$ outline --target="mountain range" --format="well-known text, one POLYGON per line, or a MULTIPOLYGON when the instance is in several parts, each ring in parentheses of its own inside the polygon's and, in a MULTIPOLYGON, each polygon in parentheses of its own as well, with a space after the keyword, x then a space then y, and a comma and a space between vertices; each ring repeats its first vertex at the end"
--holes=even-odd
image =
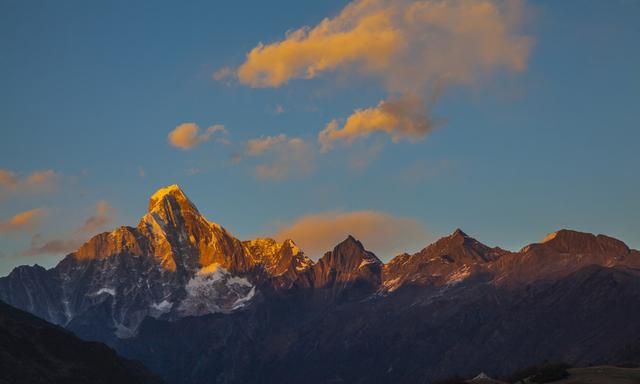
POLYGON ((135 227, 122 227, 97 235, 48 271, 40 266, 19 266, 0 280, 0 300, 70 330, 82 338, 106 342, 126 357, 136 359, 171 383, 328 383, 410 383, 429 382, 455 374, 471 375, 483 372, 498 376, 546 360, 564 361, 576 365, 640 360, 640 278, 640 253, 614 238, 562 229, 516 252, 486 246, 458 229, 414 254, 401 254, 384 263, 351 235, 314 263, 291 239, 280 242, 269 238, 241 241, 223 227, 207 220, 176 184, 158 190, 150 198, 148 210, 135 227))

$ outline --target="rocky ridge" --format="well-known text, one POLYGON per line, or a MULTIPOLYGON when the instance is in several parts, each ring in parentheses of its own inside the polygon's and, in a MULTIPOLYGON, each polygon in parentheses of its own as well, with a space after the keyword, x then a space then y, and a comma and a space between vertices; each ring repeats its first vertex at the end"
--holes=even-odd
POLYGON ((122 227, 96 235, 52 269, 22 266, 0 279, 0 299, 54 323, 63 325, 87 337, 104 339, 109 332, 118 337, 130 337, 136 334, 139 325, 147 317, 170 320, 213 313, 230 313, 244 308, 267 294, 288 294, 301 291, 317 292, 317 297, 333 300, 346 293, 348 297, 388 296, 399 290, 417 288, 425 292, 443 292, 457 286, 481 282, 511 289, 539 281, 555 281, 587 266, 640 268, 640 254, 614 238, 566 230, 555 232, 541 242, 529 245, 517 252, 486 246, 459 229, 412 255, 398 255, 385 264, 351 235, 314 263, 289 239, 281 243, 269 238, 241 241, 223 227, 206 219, 176 184, 160 189, 151 196, 147 210, 136 227, 122 227))

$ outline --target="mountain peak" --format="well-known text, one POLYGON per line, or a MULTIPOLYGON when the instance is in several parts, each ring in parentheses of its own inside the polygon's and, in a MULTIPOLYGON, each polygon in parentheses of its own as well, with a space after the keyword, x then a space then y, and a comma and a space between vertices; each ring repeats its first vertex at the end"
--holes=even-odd
POLYGON ((571 244, 576 243, 583 243, 593 241, 597 238, 594 234, 567 229, 561 229, 547 234, 538 244, 547 244, 551 245, 559 243, 567 243, 571 244))
POLYGON ((319 288, 324 287, 331 286, 335 284, 342 289, 355 283, 364 284, 369 287, 377 287, 381 284, 383 264, 375 254, 365 249, 362 243, 352 236, 348 235, 345 240, 336 245, 333 250, 326 253, 318 261, 300 280, 302 286, 319 288))
POLYGON ((463 231, 459 228, 457 228, 449 237, 453 238, 457 237, 468 238, 469 236, 463 231))
POLYGON ((373 263, 382 265, 382 263, 374 253, 367 251, 361 242, 351 235, 348 235, 346 239, 334 247, 333 253, 333 257, 341 261, 338 263, 348 263, 355 262, 357 266, 364 260, 373 263))
MULTIPOLYGON (((567 229, 561 229, 547 235, 537 246, 550 247, 557 250, 562 250, 565 252, 600 252, 616 250, 622 254, 626 253, 630 250, 625 243, 617 239, 603 235, 597 235, 590 233, 567 229)), ((533 248, 529 246, 524 249, 529 250, 533 248)))
POLYGON ((336 247, 345 246, 355 246, 360 249, 364 250, 364 247, 362 243, 350 234, 343 241, 339 243, 336 247))
POLYGON ((179 185, 173 184, 168 186, 160 188, 150 197, 148 210, 149 212, 153 211, 158 204, 169 197, 171 197, 176 200, 189 201, 189 200, 179 185))

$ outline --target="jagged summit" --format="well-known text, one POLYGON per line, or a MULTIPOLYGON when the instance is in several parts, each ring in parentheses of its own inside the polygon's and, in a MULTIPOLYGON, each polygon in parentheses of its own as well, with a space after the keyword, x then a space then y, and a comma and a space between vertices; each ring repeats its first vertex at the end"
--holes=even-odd
POLYGON ((469 236, 463 231, 459 228, 458 228, 448 237, 459 237, 468 238, 469 236))
POLYGON ((280 243, 272 239, 260 239, 242 242, 221 226, 205 219, 179 186, 174 184, 159 189, 149 198, 149 210, 143 216, 136 227, 123 226, 94 236, 76 251, 68 255, 53 269, 26 267, 8 277, 13 281, 5 284, 0 278, 0 298, 36 313, 55 323, 67 325, 86 312, 97 313, 109 305, 109 316, 99 316, 105 328, 119 337, 131 337, 145 316, 185 316, 207 312, 228 312, 245 307, 258 291, 259 287, 271 285, 274 289, 286 289, 314 264, 290 239, 280 243))
POLYGON ((150 198, 150 209, 158 201, 168 196, 171 196, 185 198, 187 197, 179 185, 173 184, 168 186, 159 188, 150 198))
POLYGON ((247 305, 252 298, 273 290, 318 289, 331 298, 346 296, 360 298, 378 291, 394 292, 403 287, 462 287, 479 282, 513 285, 558 279, 589 265, 640 268, 640 252, 631 250, 621 241, 605 236, 566 230, 555 231, 542 242, 533 244, 517 253, 487 246, 458 229, 412 255, 404 253, 385 264, 359 240, 350 234, 314 264, 292 240, 263 238, 241 241, 220 226, 205 219, 179 186, 175 184, 158 189, 149 199, 149 208, 136 227, 122 227, 95 236, 49 271, 39 267, 20 267, 0 281, 0 298, 59 324, 83 323, 85 316, 96 316, 110 332, 115 329, 118 336, 132 336, 145 316, 171 317, 212 312, 230 312, 247 305))
POLYGON ((148 207, 148 211, 151 212, 158 208, 163 202, 169 199, 177 202, 180 201, 189 201, 186 195, 180 187, 176 183, 168 186, 160 188, 154 193, 150 196, 148 207))
POLYGON ((196 207, 177 184, 173 184, 159 189, 149 198, 148 213, 159 212, 170 210, 193 211, 191 212, 199 214, 199 213, 196 207))
POLYGON ((302 276, 298 284, 308 288, 311 287, 317 288, 332 287, 337 291, 356 284, 367 286, 373 289, 377 289, 381 283, 382 276, 381 275, 383 263, 375 254, 365 249, 362 243, 349 234, 346 239, 334 247, 332 251, 328 252, 322 257, 302 276))
POLYGON ((364 265, 369 264, 383 265, 382 261, 372 252, 368 251, 361 242, 351 235, 348 235, 347 238, 337 245, 336 245, 331 253, 334 259, 334 264, 339 264, 348 265, 353 263, 359 268, 364 265))
POLYGON ((336 248, 341 247, 355 247, 361 250, 365 249, 363 244, 353 236, 350 233, 345 239, 337 245, 336 244, 336 248))

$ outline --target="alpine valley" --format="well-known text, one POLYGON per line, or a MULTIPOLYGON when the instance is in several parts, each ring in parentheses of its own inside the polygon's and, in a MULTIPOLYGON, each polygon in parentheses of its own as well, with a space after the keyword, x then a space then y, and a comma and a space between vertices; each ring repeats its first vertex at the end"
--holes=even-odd
POLYGON ((241 241, 224 228, 204 218, 179 187, 174 185, 159 190, 150 197, 148 210, 135 227, 123 227, 95 236, 48 271, 40 266, 19 266, 0 280, 0 300, 64 328, 87 340, 104 342, 126 358, 140 361, 150 370, 170 383, 426 383, 456 375, 472 376, 481 372, 498 377, 542 361, 561 361, 578 366, 640 361, 640 253, 611 237, 561 229, 517 252, 489 247, 458 230, 413 254, 401 254, 384 263, 351 235, 314 263, 291 239, 281 243, 269 238, 241 241))

